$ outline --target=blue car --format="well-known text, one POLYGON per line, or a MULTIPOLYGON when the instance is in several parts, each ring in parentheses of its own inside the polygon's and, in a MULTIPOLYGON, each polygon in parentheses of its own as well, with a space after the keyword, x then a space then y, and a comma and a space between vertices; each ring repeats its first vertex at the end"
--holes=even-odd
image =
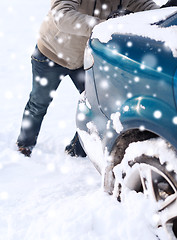
POLYGON ((76 120, 79 137, 84 149, 98 171, 102 175, 104 190, 111 194, 114 193, 119 201, 124 201, 126 190, 140 192, 145 195, 157 205, 158 220, 156 224, 157 228, 162 227, 167 230, 170 239, 177 239, 177 163, 176 159, 177 141, 177 37, 177 7, 167 9, 153 10, 148 12, 132 14, 115 19, 111 19, 96 26, 85 50, 86 89, 78 104, 76 120), (125 156, 130 147, 129 157, 125 156), (132 26, 134 21, 136 26, 132 26), (137 23, 139 20, 140 27, 137 23))

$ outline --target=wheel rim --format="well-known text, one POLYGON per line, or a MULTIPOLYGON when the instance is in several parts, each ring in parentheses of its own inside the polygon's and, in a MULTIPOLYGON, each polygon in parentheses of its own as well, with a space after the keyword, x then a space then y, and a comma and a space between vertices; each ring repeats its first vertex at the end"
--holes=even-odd
POLYGON ((146 163, 138 163, 135 161, 133 165, 133 173, 126 177, 125 184, 130 190, 134 190, 137 192, 142 192, 145 196, 156 204, 156 211, 154 214, 155 219, 156 219, 155 223, 155 227, 163 227, 166 231, 170 239, 177 239, 177 190, 175 184, 171 180, 165 173, 165 172, 159 162, 159 168, 146 163))

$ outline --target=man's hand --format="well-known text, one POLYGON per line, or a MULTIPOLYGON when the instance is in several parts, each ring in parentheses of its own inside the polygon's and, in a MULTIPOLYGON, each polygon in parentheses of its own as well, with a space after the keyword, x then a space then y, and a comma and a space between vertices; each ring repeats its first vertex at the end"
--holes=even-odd
POLYGON ((116 10, 110 13, 108 17, 107 18, 107 19, 114 18, 126 15, 132 13, 134 12, 132 12, 127 9, 119 9, 117 10, 116 10))
POLYGON ((177 0, 170 0, 165 4, 160 7, 162 8, 174 6, 177 6, 177 0))

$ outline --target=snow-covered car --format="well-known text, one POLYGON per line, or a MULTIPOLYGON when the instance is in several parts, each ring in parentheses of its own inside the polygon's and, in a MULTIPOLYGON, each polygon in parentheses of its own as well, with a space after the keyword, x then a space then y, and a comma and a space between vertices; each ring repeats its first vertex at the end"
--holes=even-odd
POLYGON ((110 19, 98 25, 94 29, 85 51, 86 86, 86 90, 78 104, 77 115, 77 129, 82 145, 90 159, 102 176, 104 190, 114 195, 121 201, 125 200, 127 191, 141 192, 147 198, 154 203, 155 227, 166 229, 169 235, 169 239, 177 239, 177 160, 176 156, 177 142, 177 7, 165 8, 167 9, 154 10, 132 14, 114 19, 110 19))

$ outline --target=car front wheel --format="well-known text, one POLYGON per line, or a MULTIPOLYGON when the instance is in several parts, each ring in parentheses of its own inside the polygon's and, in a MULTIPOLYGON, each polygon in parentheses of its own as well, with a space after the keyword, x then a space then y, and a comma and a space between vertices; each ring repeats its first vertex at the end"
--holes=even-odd
POLYGON ((132 159, 125 158, 118 168, 121 168, 122 182, 119 186, 119 196, 122 201, 126 198, 127 191, 134 191, 137 193, 142 193, 144 197, 153 203, 155 207, 156 211, 153 215, 156 216, 156 228, 163 228, 167 234, 169 239, 177 239, 177 175, 174 169, 168 167, 175 165, 170 164, 170 158, 163 162, 158 154, 152 154, 152 157, 145 154, 142 154, 132 159))

